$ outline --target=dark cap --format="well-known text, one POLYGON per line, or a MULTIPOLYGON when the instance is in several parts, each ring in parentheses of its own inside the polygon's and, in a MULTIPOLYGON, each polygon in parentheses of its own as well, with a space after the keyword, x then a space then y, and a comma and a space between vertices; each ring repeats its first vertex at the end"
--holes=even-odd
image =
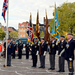
POLYGON ((50 38, 55 38, 53 36, 50 38))
POLYGON ((44 38, 41 38, 41 40, 44 40, 44 38))
POLYGON ((33 38, 36 39, 38 38, 33 38))
POLYGON ((62 35, 60 37, 64 38, 66 37, 62 35))

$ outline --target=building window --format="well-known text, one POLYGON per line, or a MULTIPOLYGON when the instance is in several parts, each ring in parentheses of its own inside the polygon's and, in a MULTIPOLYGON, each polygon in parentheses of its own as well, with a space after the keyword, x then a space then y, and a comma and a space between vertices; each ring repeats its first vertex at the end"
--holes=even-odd
POLYGON ((21 25, 21 27, 24 27, 24 25, 21 25))
POLYGON ((25 37, 25 34, 23 34, 23 37, 25 37))
POLYGON ((19 30, 22 32, 22 29, 19 30))
POLYGON ((23 32, 25 32, 25 29, 23 29, 23 32))
POLYGON ((22 37, 22 34, 20 34, 20 37, 22 37))

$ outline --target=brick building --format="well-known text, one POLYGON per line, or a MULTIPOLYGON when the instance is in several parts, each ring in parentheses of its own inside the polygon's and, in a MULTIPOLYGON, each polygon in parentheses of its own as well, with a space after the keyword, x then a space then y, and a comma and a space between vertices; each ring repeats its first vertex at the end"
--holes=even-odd
POLYGON ((28 22, 22 22, 24 23, 19 23, 18 26, 18 38, 23 38, 27 37, 26 32, 27 32, 28 22))

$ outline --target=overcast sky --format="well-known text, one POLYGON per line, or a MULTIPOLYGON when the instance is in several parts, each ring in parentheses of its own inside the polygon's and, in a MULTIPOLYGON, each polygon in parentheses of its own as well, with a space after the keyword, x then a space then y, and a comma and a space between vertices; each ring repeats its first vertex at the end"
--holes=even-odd
MULTIPOLYGON (((50 7, 50 6, 54 6, 54 5, 56 1, 56 6, 60 6, 65 2, 75 2, 75 0, 9 0, 9 24, 8 22, 9 25, 7 26, 11 26, 17 29, 18 29, 18 23, 20 23, 24 22, 29 21, 30 11, 32 14, 32 23, 36 23, 36 20, 37 10, 39 10, 39 22, 42 23, 43 23, 43 18, 45 15, 45 8, 47 11, 48 18, 53 18, 53 15, 54 7, 50 7)), ((5 0, 0 0, 0 14, 3 14, 2 13, 3 1, 5 0)), ((7 24, 5 24, 2 16, 0 15, 0 22, 3 23, 1 24, 5 26, 7 24)))

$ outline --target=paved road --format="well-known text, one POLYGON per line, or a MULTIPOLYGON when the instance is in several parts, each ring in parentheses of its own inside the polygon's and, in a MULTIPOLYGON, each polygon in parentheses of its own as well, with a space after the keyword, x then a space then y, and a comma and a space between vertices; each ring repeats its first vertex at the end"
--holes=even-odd
MULTIPOLYGON (((16 59, 12 59, 12 66, 10 67, 4 67, 6 68, 3 67, 4 63, 4 58, 0 58, 0 75, 68 75, 68 66, 66 60, 65 63, 65 71, 67 72, 63 73, 59 73, 55 72, 58 70, 58 55, 56 55, 56 63, 55 61, 56 65, 55 63, 56 69, 53 71, 47 69, 50 67, 49 60, 49 56, 47 53, 46 57, 46 61, 45 59, 46 63, 46 68, 44 69, 40 69, 38 68, 40 65, 39 59, 38 60, 37 68, 32 68, 32 66, 31 68, 32 64, 31 55, 30 57, 27 61, 25 58, 25 54, 20 61, 20 59, 17 59, 17 56, 16 59)), ((74 67, 75 69, 75 60, 74 62, 74 67)), ((39 58, 39 55, 38 57, 39 58)), ((74 75, 75 75, 75 74, 74 73, 74 75)), ((75 70, 74 70, 74 71, 75 71, 75 70)))

